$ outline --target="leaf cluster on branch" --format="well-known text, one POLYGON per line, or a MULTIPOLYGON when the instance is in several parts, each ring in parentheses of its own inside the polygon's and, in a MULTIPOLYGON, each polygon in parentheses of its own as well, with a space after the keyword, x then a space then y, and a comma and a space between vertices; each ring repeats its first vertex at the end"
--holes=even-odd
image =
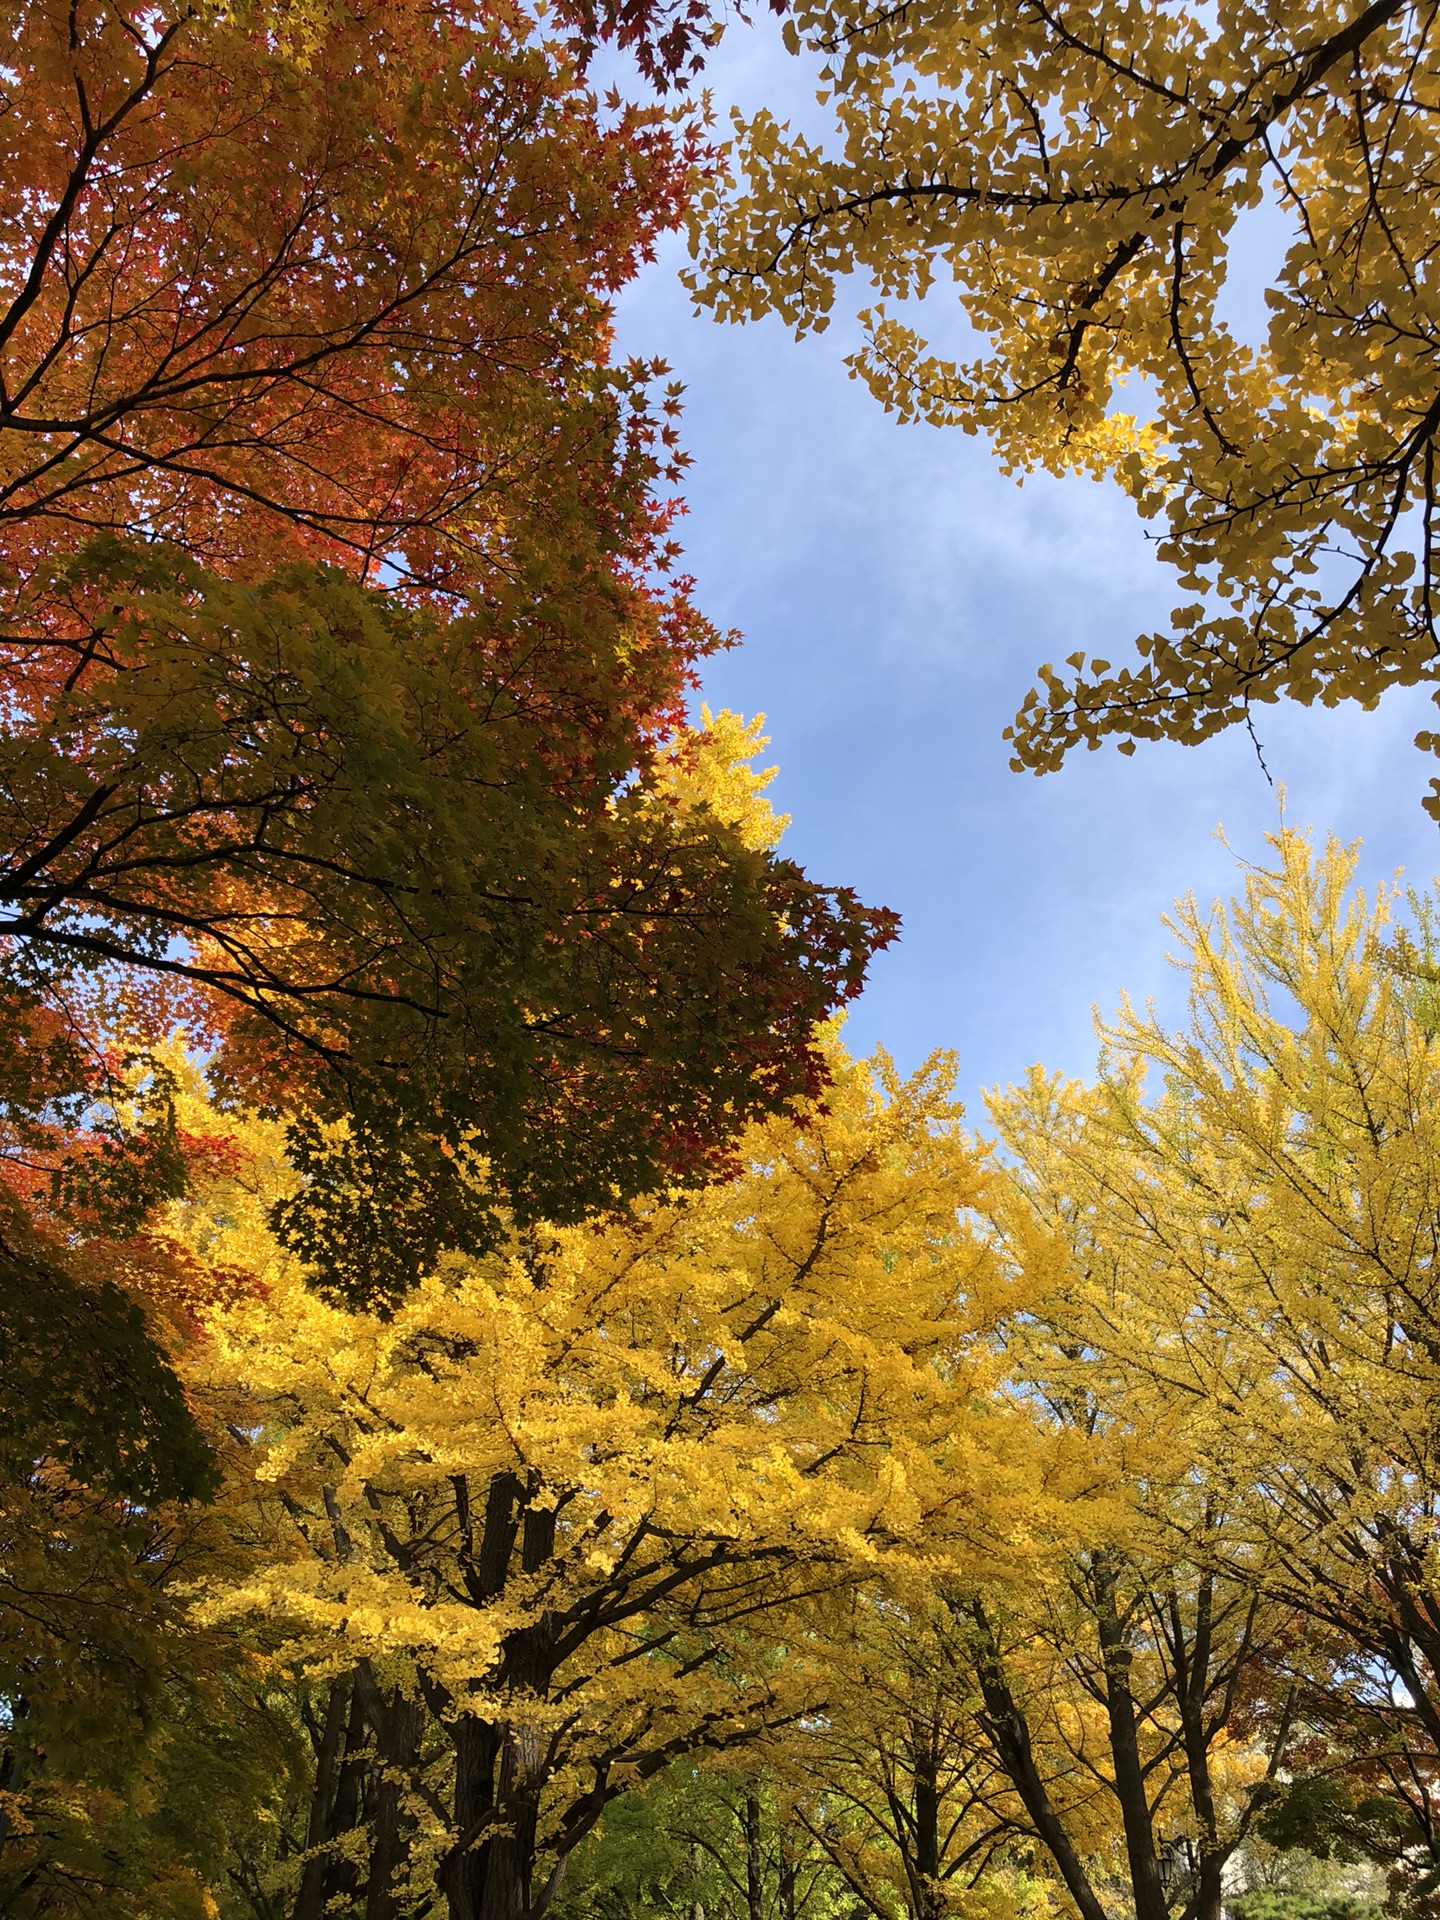
POLYGON ((1387 687, 1436 680, 1435 436, 1440 428, 1440 335, 1433 280, 1440 61, 1433 7, 1401 0, 1359 6, 1253 0, 1213 13, 1168 0, 901 0, 802 0, 787 13, 789 45, 819 60, 834 142, 797 135, 765 109, 736 123, 732 189, 712 186, 691 216, 698 300, 724 318, 776 313, 801 333, 827 325, 843 279, 859 274, 876 290, 851 368, 899 416, 988 433, 1007 468, 1112 474, 1161 528, 1157 548, 1187 594, 1167 631, 1142 636, 1132 663, 1071 657, 1067 672, 1045 665, 1012 730, 1016 767, 1045 772, 1075 746, 1162 738, 1199 742, 1276 698, 1373 706, 1387 687), (1232 318, 1247 220, 1287 229, 1258 338, 1232 318), (922 301, 958 298, 966 343, 954 357, 928 343, 922 301))

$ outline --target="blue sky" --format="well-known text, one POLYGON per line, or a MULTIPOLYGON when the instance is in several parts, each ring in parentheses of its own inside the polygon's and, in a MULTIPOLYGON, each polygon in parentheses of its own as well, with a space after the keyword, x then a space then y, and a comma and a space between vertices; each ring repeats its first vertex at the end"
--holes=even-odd
MULTIPOLYGON (((900 943, 879 959, 848 1027, 852 1047, 885 1046, 908 1068, 937 1045, 958 1049, 965 1099, 1037 1062, 1078 1074, 1094 1065, 1093 1006, 1109 1009, 1122 989, 1178 1014, 1183 1004, 1159 917, 1176 895, 1231 892, 1235 857, 1212 837, 1222 823, 1235 853, 1259 858, 1278 809, 1247 736, 1235 730, 1198 749, 1141 745, 1129 760, 1108 747, 1042 779, 1009 772, 1002 734, 1039 664, 1081 648, 1120 661, 1135 633, 1163 623, 1179 597, 1119 490, 1080 478, 1007 480, 983 440, 892 421, 844 370, 845 326, 799 343, 776 321, 729 327, 695 315, 677 276, 685 254, 677 241, 622 299, 621 350, 664 357, 687 387, 684 438, 693 458, 681 535, 706 613, 744 635, 743 646, 711 664, 704 691, 711 705, 767 714, 776 806, 793 817, 783 849, 820 879, 846 883, 905 917, 900 943)), ((1422 693, 1392 694, 1376 713, 1259 708, 1255 719, 1270 770, 1286 789, 1289 821, 1365 841, 1364 874, 1427 881, 1440 869, 1440 832, 1418 805, 1432 769, 1410 742, 1435 713, 1422 693)), ((803 73, 765 26, 731 29, 709 74, 716 102, 804 111, 803 73)))

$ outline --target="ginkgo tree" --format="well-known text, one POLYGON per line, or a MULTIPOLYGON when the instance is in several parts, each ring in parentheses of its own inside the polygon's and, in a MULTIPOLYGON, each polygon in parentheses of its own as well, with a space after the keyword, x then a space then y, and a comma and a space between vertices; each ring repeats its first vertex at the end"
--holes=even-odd
MULTIPOLYGON (((1373 704, 1388 687, 1436 680, 1436 434, 1440 427, 1440 335, 1433 276, 1439 63, 1431 10, 1410 0, 1248 0, 1216 11, 1171 0, 911 0, 879 8, 854 0, 800 0, 784 9, 789 46, 817 63, 832 139, 796 132, 765 109, 737 121, 732 191, 715 184, 695 214, 698 298, 728 319, 775 313, 801 332, 823 328, 852 272, 874 289, 851 366, 889 410, 989 435, 1007 468, 1112 474, 1160 529, 1158 550, 1186 594, 1167 630, 1141 637, 1136 658, 1045 665, 1014 726, 1015 765, 1044 772, 1083 742, 1205 738, 1273 699, 1373 704), (1263 325, 1248 336, 1232 305, 1247 215, 1275 242, 1263 325), (924 304, 959 299, 961 344, 935 347, 924 304)), ((1440 816, 1440 782, 1426 805, 1440 816)))
MULTIPOLYGON (((186 1513, 183 1500, 217 1493, 241 1554, 266 1541, 283 1559, 295 1533, 282 1505, 248 1502, 253 1469, 235 1451, 256 1410, 243 1382, 205 1382, 202 1435, 172 1368, 187 1357, 190 1401, 227 1306, 263 1295, 279 1263, 290 1314, 265 1321, 279 1350, 313 1304, 326 1340, 349 1338, 340 1295, 392 1307, 405 1287, 378 1285, 386 1246, 433 1271, 441 1246, 482 1222, 481 1245, 513 1244, 527 1217, 500 1213, 494 1175, 472 1147, 444 1185, 406 1142, 414 1192, 433 1215, 390 1223, 380 1202, 397 1191, 386 1160, 362 1158, 335 1122, 313 1115, 317 1136, 341 1134, 354 1201, 390 1234, 306 1241, 296 1233, 296 1195, 324 1191, 315 1156, 297 1166, 296 1121, 263 1123, 266 1184, 246 1186, 251 1122, 234 1099, 221 1111, 199 1089, 204 1054, 158 1022, 176 1001, 135 1009, 121 986, 92 1010, 81 976, 72 1003, 73 1029, 48 1030, 52 1046, 83 1042, 97 1026, 116 1035, 133 1010, 145 1051, 132 1069, 100 1059, 120 1084, 111 1101, 32 1111, 48 1056, 11 1059, 10 1162, 0 1314, 6 1335, 0 1497, 8 1576, 0 1588, 0 1793, 6 1794, 0 1889, 30 1888, 36 1902, 77 1874, 123 1911, 149 1875, 175 1883, 175 1914, 190 1914, 217 1821, 228 1823, 233 1867, 243 1878, 254 1830, 295 1773, 288 1763, 309 1707, 253 1698, 272 1648, 264 1635, 187 1627, 182 1590, 209 1579, 228 1521, 186 1513), (229 1250, 199 1232, 177 1196, 194 1189, 225 1207, 242 1195, 261 1255, 242 1234, 229 1250), (182 1754, 186 1770, 215 1769, 219 1808, 185 1832, 187 1794, 164 1785, 182 1754), (269 1730, 274 1779, 254 1794, 255 1768, 230 1763, 247 1746, 246 1714, 269 1730), (114 1727, 105 1765, 67 1730, 75 1719, 114 1727), (242 1710, 218 1712, 211 1747, 196 1724, 234 1681, 242 1710), (113 1846, 125 1852, 125 1872, 104 1865, 113 1846), (320 1271, 330 1306, 310 1293, 320 1271), (284 1254, 266 1219, 295 1249, 284 1254)), ((406 764, 405 705, 437 734, 411 797, 441 799, 471 867, 508 810, 513 846, 541 847, 536 876, 558 879, 566 823, 545 816, 501 713, 488 740, 444 656, 420 644, 437 629, 331 573, 309 572, 288 593, 276 581, 227 601, 232 620, 294 619, 303 589, 324 594, 298 687, 279 675, 277 707, 306 694, 330 716, 324 740, 242 719, 231 751, 213 753, 212 834, 189 843, 197 858, 226 857, 225 783, 318 771, 315 801, 287 842, 274 818, 258 857, 304 858, 331 832, 338 857, 361 849, 339 832, 335 790, 364 798, 357 770, 377 742, 406 764), (479 731, 468 769, 448 766, 444 748, 479 731), (391 708, 355 697, 384 665, 391 708)), ((646 785, 600 816, 599 856, 653 833, 672 890, 686 848, 725 846, 741 877, 766 873, 780 827, 762 794, 770 775, 749 765, 763 743, 756 726, 705 712, 700 732, 673 735, 646 785)), ((259 697, 263 684, 194 645, 180 598, 155 650, 107 702, 128 699, 125 730, 153 766, 163 741, 189 740, 186 777, 199 784, 201 746, 227 737, 215 714, 259 697)), ((130 845, 163 862, 192 823, 180 808, 137 823, 130 845)), ((373 1721, 360 1719, 344 1764, 375 1788, 386 1764, 373 1721)), ((303 1793, 346 1831, 328 1796, 344 1790, 304 1776, 303 1793)), ((339 1692, 322 1672, 319 1746, 339 1692)), ((367 1831, 375 1808, 357 1801, 354 1821, 367 1831)), ((571 1209, 586 1179, 577 1155, 571 1209)), ((351 1332, 387 1325, 367 1314, 351 1332)), ((100 727, 100 749, 121 754, 100 727)), ((722 961, 718 929, 708 959, 722 961)))
MULTIPOLYGON (((1276 835, 1271 863, 1247 870, 1242 898, 1209 911, 1183 901, 1174 923, 1190 985, 1191 1022, 1176 1032, 1127 1003, 1106 1027, 1102 1076, 1092 1088, 1036 1076, 994 1104, 1002 1139, 1018 1164, 1004 1225, 1012 1255, 1028 1268, 1072 1398, 1081 1384, 1096 1419, 1160 1441, 1139 1469, 1173 1491, 1153 1511, 1214 1595, 1206 1617, 1156 1611, 1147 1642, 1198 1680, 1202 1625, 1221 1687, 1238 1697, 1249 1739, 1269 1749, 1229 1831, 1257 1812, 1255 1791, 1293 1725, 1287 1812, 1273 1799, 1274 1832, 1287 1842, 1376 1854, 1412 1889, 1434 1883, 1433 1787, 1440 1772, 1440 1641, 1437 1637, 1436 1233, 1440 1210, 1440 1044, 1431 899, 1355 888, 1356 851, 1332 844, 1318 857, 1299 833, 1276 835)), ((1224 1841, 1197 1825, 1201 1861, 1224 1841)))
POLYGON ((696 1195, 660 1196, 605 1224, 530 1231, 478 1262, 452 1256, 389 1318, 339 1312, 310 1292, 264 1228, 265 1182, 286 1177, 263 1157, 185 1205, 197 1249, 263 1279, 264 1292, 209 1320, 188 1372, 197 1391, 242 1396, 256 1501, 277 1546, 203 1601, 207 1619, 263 1623, 277 1666, 324 1688, 313 1795, 287 1863, 297 1915, 364 1897, 368 1913, 409 1913, 424 1890, 443 1892, 454 1920, 519 1920, 545 1912, 571 1851, 614 1799, 686 1753, 736 1750, 818 1706, 822 1676, 805 1651, 807 1619, 855 1584, 910 1567, 1024 1560, 1025 1542, 1063 1502, 1067 1454, 1037 1462, 1026 1421, 990 1398, 991 1259, 964 1222, 979 1176, 938 1069, 901 1083, 890 1071, 840 1063, 824 1110, 763 1123, 746 1136, 742 1174, 696 1195), (340 1789, 348 1767, 369 1782, 363 1797, 340 1789))
POLYGON ((1046 1913, 1056 1888, 1043 1874, 1027 1876, 1019 1862, 1033 1849, 1022 1808, 979 1727, 975 1665, 964 1629, 958 1636, 943 1598, 944 1580, 925 1580, 887 1593, 859 1592, 833 1621, 819 1648, 827 1670, 829 1710, 788 1743, 779 1743, 774 1765, 793 1800, 795 1821, 829 1864, 854 1912, 882 1920, 938 1920, 952 1912, 1046 1913))
MULTIPOLYGON (((695 1875, 639 1872, 634 1835, 685 1804, 736 1837, 725 1899, 767 1912, 803 1857, 822 1908, 857 1900, 882 1919, 1108 1913, 1118 1898, 1146 1920, 1217 1920, 1238 1860, 1255 1839, 1381 1863, 1418 1912, 1435 1869, 1434 1250, 1440 979, 1433 902, 1354 893, 1354 855, 1286 834, 1231 908, 1179 912, 1192 1019, 1181 1032, 1122 1007, 1093 1087, 1036 1076, 994 1101, 998 1158, 964 1134, 943 1061, 907 1081, 833 1051, 826 1099, 748 1130, 737 1173, 700 1191, 672 1188, 581 1223, 514 1222, 486 1253, 447 1253, 390 1312, 347 1310, 316 1292, 270 1222, 296 1178, 278 1122, 212 1106, 193 1062, 174 1054, 176 1126, 209 1142, 205 1170, 150 1230, 194 1276, 184 1379, 221 1443, 226 1486, 203 1523, 160 1505, 125 1520, 141 1562, 198 1528, 213 1545, 155 1583, 175 1643, 169 1664, 238 1683, 207 1735, 171 1686, 154 1711, 227 1810, 187 1844, 110 1786, 79 1740, 43 1734, 104 1712, 103 1673, 32 1631, 33 1700, 6 1732, 14 1821, 0 1844, 0 1885, 100 1861, 112 1835, 236 1916, 537 1919, 556 1902, 570 1856, 588 1847, 574 1911, 663 1902, 695 1875), (240 1703, 276 1757, 268 1785, 225 1758, 240 1703)), ((664 766, 752 846, 773 838, 749 728, 726 714, 664 766)), ((95 1575, 119 1593, 133 1577, 114 1518, 61 1481, 21 1514, 31 1536, 94 1544, 95 1575)), ((69 1547, 52 1553, 50 1611, 77 1610, 69 1547)), ((133 1736, 145 1783, 165 1778, 166 1738, 133 1736)))
MULTIPOLYGON (((1058 1907, 1102 1920, 1117 1897, 1142 1920, 1219 1920, 1233 1864, 1271 1802, 1277 1778, 1294 1763, 1299 1727, 1286 1665, 1297 1645, 1295 1604, 1266 1586, 1267 1562, 1248 1513, 1226 1498, 1225 1476, 1187 1450, 1172 1408, 1132 1370, 1117 1376, 1069 1320, 1057 1338, 1052 1319, 1068 1300, 1052 1260, 1027 1262, 1031 1280, 998 1330, 1008 1361, 1002 1391, 1027 1409, 1038 1461, 1061 1434, 1083 1454, 1090 1479, 1017 1580, 1007 1566, 928 1578, 882 1596, 862 1595, 824 1644, 837 1708, 783 1756, 788 1776, 803 1787, 799 1814, 827 1851, 860 1905, 879 1920, 940 1920, 949 1913, 1044 1914, 1058 1907)), ((1068 1185, 1051 1226, 1079 1264, 1085 1257, 1085 1217, 1068 1185)), ((995 1179, 986 1189, 992 1206, 1007 1184, 995 1179)))

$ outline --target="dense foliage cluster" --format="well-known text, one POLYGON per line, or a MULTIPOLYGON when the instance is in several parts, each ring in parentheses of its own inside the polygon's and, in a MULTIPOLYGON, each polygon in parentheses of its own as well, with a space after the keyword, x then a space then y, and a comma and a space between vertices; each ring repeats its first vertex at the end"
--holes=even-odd
MULTIPOLYGON (((0 1886, 12 1912, 53 1912, 81 1885, 121 1914, 454 1916, 612 1920, 629 1913, 941 1920, 955 1914, 1201 1920, 1428 1913, 1440 1872, 1434 1561, 1438 1050, 1434 901, 1358 895, 1352 853, 1285 834, 1228 910, 1178 912, 1193 1014, 1179 1033, 1121 1006, 1093 1086, 1034 1076, 993 1101, 993 1146, 965 1132, 942 1058, 908 1081, 830 1048, 825 1102, 753 1125, 731 1179, 634 1201, 604 1221, 516 1226, 486 1253, 452 1252, 391 1312, 324 1299, 270 1223, 301 1180, 280 1121, 216 1108, 197 1063, 172 1054, 176 1129, 212 1141, 208 1166, 150 1224, 202 1304, 175 1358, 222 1467, 212 1503, 120 1503, 51 1464, 18 1476, 7 1499, 5 1686, 13 1714, 0 1886)), ((716 757, 708 791, 768 831, 753 775, 716 757)), ((726 753, 754 738, 722 718, 726 753)))
POLYGON ((730 319, 775 312, 801 332, 825 327, 845 275, 865 275, 875 292, 852 369, 899 416, 987 432, 1007 466, 1113 475, 1162 531, 1158 545, 1185 595, 1169 631, 1142 636, 1132 663, 1078 657, 1042 671, 1014 726, 1015 765, 1044 772, 1078 744, 1162 738, 1200 741, 1276 698, 1372 705, 1389 685, 1434 682, 1437 648, 1436 435, 1440 428, 1440 320, 1433 275, 1440 56, 1431 9, 1402 0, 1250 0, 1208 9, 1173 0, 927 0, 799 0, 786 19, 790 45, 817 58, 836 142, 815 142, 763 110, 737 125, 734 193, 711 189, 694 217, 700 298, 730 319), (1258 334, 1236 321, 1234 255, 1243 287, 1247 222, 1268 239, 1283 230, 1258 334), (962 310, 960 353, 932 346, 922 303, 954 294, 962 310))

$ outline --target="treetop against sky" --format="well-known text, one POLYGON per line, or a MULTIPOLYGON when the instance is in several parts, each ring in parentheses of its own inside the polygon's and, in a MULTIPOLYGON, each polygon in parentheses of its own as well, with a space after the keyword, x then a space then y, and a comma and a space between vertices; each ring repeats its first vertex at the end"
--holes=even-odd
MULTIPOLYGON (((1376 869, 1432 870, 1431 835, 1409 814, 1427 776, 1406 748, 1429 721, 1424 693, 1393 691, 1373 719, 1264 704, 1291 669, 1255 681, 1248 710, 1219 687, 1181 712, 1243 722, 1194 754, 1143 741, 1129 767, 1075 753, 1036 786, 1007 776, 1004 734, 1039 662, 1079 655, 1130 665, 1133 635, 1172 631, 1172 610, 1196 595, 1177 585, 1176 560, 1204 575, 1209 552, 1253 610, 1271 602, 1255 568, 1281 567, 1296 596, 1352 584, 1339 554, 1310 575, 1284 527, 1345 546, 1344 526, 1275 507, 1266 551, 1201 546, 1126 509, 1122 486, 1150 511, 1171 484, 1203 486, 1183 358, 1163 324, 1175 260, 1152 230, 1098 325, 1079 325, 1083 404, 1047 359, 1051 306, 1084 274, 1044 248, 1018 213, 965 211, 958 155, 997 170, 982 96, 966 94, 966 61, 990 31, 985 9, 969 9, 951 41, 922 8, 874 28, 822 8, 797 13, 798 55, 773 21, 727 35, 710 64, 716 99, 738 112, 735 187, 701 218, 697 273, 705 302, 750 324, 717 330, 691 314, 672 278, 680 249, 624 296, 624 339, 663 350, 687 382, 688 560, 748 647, 713 664, 708 685, 730 705, 766 708, 797 846, 843 845, 890 882, 907 936, 878 966, 860 1028, 914 1058, 935 1040, 959 1039, 970 1087, 1012 1069, 1030 1020, 1079 1067, 1090 1051, 1089 1006, 1109 1000, 1136 948, 1147 953, 1147 987, 1166 990, 1157 917, 1177 884, 1221 885, 1227 856, 1208 839, 1218 823, 1248 849, 1278 816, 1272 779, 1286 790, 1288 814, 1363 834, 1376 869), (1171 474, 1127 468, 1115 421, 1140 400, 1140 420, 1178 422, 1171 474), (1053 371, 1025 404, 986 403, 1031 350, 1053 371), (1014 459, 1038 466, 1018 492, 984 444, 993 430, 1014 459), (904 322, 919 371, 902 392, 894 328, 904 322), (1111 423, 1106 450, 1079 431, 1073 407, 1111 423), (843 32, 850 53, 826 83, 824 41, 843 32), (904 178, 924 184, 924 216, 906 214, 904 178), (877 291, 889 293, 889 348, 876 335, 877 291), (929 423, 979 424, 979 441, 929 423), (849 192, 875 202, 831 215, 849 192)), ((1182 242, 1187 324, 1224 405, 1260 405, 1237 371, 1250 354, 1259 381, 1272 311, 1265 287, 1310 272, 1303 247, 1287 265, 1296 220, 1274 202, 1290 153, 1348 137, 1327 104, 1350 86, 1348 66, 1283 125, 1290 147, 1205 189, 1182 242)), ((1206 91, 1192 113, 1100 88, 1063 161, 1078 194, 1114 120, 1136 113, 1135 184, 1182 162, 1243 96, 1246 34, 1267 35, 1264 8, 1229 17, 1236 45, 1193 54, 1206 91)), ((1424 671, 1424 639, 1392 648, 1386 621, 1424 618, 1423 567, 1405 587, 1403 556, 1421 539, 1425 476, 1401 451, 1395 475, 1420 503, 1388 535, 1395 587, 1359 589, 1381 681, 1424 671)), ((1020 9, 1014 43, 989 52, 1064 116, 1066 57, 1048 42, 1043 9, 1020 9)), ((1325 9, 1287 17, 1254 85, 1270 85, 1341 20, 1325 9)), ((1244 458, 1285 458, 1275 431, 1239 414, 1215 484, 1242 500, 1244 458)), ((1303 338, 1315 364, 1290 382, 1282 352, 1274 405, 1305 407, 1305 385, 1350 377, 1326 356, 1319 319, 1303 338)), ((1374 10, 1376 73, 1404 63, 1415 18, 1404 9, 1374 10)), ((1173 9, 1117 14, 1109 26, 1164 63, 1173 9)), ((1422 78, 1412 103, 1377 78, 1370 112, 1423 121, 1422 78)), ((1042 194, 1020 133, 1005 190, 1042 194)), ((1398 163, 1375 186, 1413 211, 1412 180, 1398 163)), ((1332 636, 1294 654, 1293 691, 1328 644, 1347 656, 1332 636)), ((1081 62, 1093 10, 1061 9, 1081 62)), ((1361 681, 1319 666, 1316 684, 1368 698, 1361 681)), ((1429 320, 1422 321, 1407 378, 1424 387, 1429 320)), ((1344 210, 1326 202, 1335 246, 1343 256, 1344 210)), ((1075 248, 1104 247, 1099 227, 1076 231, 1075 248)), ((1370 582, 1392 565, 1382 554, 1361 568, 1370 582)))

